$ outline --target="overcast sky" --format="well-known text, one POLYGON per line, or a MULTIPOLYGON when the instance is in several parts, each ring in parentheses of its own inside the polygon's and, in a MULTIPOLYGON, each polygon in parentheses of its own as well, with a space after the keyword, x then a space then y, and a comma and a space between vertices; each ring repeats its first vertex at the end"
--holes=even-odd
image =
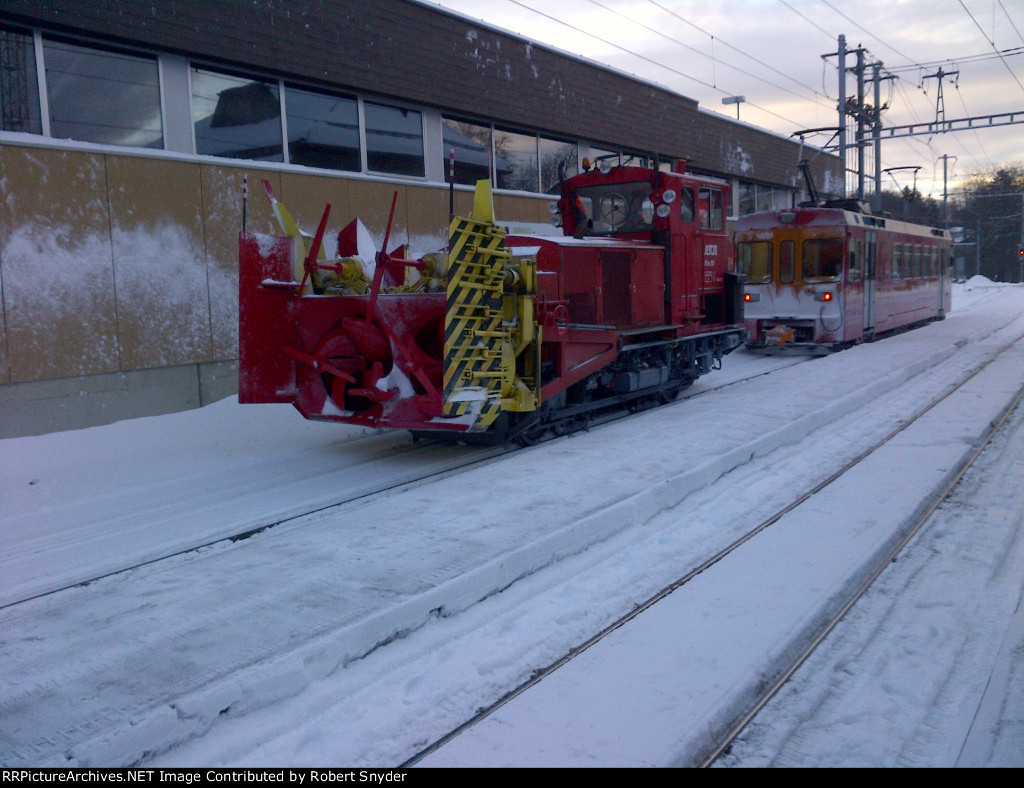
MULTIPOLYGON (((603 63, 695 99, 704 110, 736 117, 737 104, 723 105, 722 97, 744 96, 746 101, 738 105, 740 120, 786 135, 802 129, 837 126, 837 37, 845 35, 848 48, 864 47, 866 63, 883 62, 884 74, 899 78, 882 82, 883 124, 889 126, 934 122, 936 118, 940 67, 947 75, 942 80, 944 118, 950 120, 1019 112, 1024 122, 1024 0, 761 0, 574 0, 570 3, 552 3, 545 0, 421 0, 570 53, 603 63)), ((916 187, 924 194, 942 198, 944 165, 952 193, 958 180, 1008 164, 1024 162, 1024 127, 1020 124, 882 142, 882 168, 918 167, 916 187)), ((915 185, 913 169, 884 174, 883 189, 915 185)), ((827 145, 829 134, 806 137, 809 143, 827 145)), ((848 79, 848 93, 857 94, 853 74, 848 79)), ((856 55, 850 55, 847 67, 856 66, 856 55)))

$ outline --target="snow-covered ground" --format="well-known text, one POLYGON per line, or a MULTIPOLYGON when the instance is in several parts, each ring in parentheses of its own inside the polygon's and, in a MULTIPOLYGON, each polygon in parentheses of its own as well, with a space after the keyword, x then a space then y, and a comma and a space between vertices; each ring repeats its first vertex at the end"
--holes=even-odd
MULTIPOLYGON (((799 632, 816 622, 839 589, 858 581, 862 558, 892 541, 921 501, 938 488, 1024 381, 1024 288, 975 280, 955 289, 953 312, 941 323, 822 359, 798 362, 736 353, 677 403, 526 450, 450 471, 469 449, 412 445, 408 438, 304 422, 291 408, 222 402, 198 411, 0 443, 0 763, 7 765, 398 765, 599 630, 902 423, 908 416, 990 359, 994 363, 849 479, 850 489, 819 498, 641 616, 422 761, 423 765, 669 765, 689 762, 724 717, 743 704, 799 632), (239 531, 278 524, 243 541, 216 541, 239 531), (51 594, 52 589, 94 578, 90 584, 51 594)), ((1024 428, 1018 411, 956 492, 756 721, 721 765, 1024 765, 1024 624, 1019 606, 1024 579, 1024 428)))

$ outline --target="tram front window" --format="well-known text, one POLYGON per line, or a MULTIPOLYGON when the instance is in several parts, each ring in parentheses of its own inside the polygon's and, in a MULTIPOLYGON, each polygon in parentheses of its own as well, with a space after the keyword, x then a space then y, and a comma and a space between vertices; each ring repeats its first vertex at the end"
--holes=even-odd
POLYGON ((771 243, 767 241, 757 241, 755 242, 742 242, 737 245, 737 268, 739 273, 747 275, 747 283, 765 283, 771 281, 772 271, 772 252, 771 243))
POLYGON ((812 239, 804 241, 802 248, 802 277, 804 281, 829 281, 837 279, 842 274, 843 254, 843 239, 812 239))

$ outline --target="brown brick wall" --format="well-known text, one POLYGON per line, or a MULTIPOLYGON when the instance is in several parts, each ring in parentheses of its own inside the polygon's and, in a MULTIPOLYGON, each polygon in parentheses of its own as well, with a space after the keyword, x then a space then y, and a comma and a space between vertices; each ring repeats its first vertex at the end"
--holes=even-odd
MULTIPOLYGON (((624 146, 639 151, 686 157, 702 169, 777 184, 795 185, 798 144, 698 110, 693 100, 513 36, 408 0, 207 0, 198 3, 173 0, 0 0, 0 16, 56 32, 63 31, 161 52, 171 52, 212 65, 248 69, 309 84, 382 96, 515 127, 588 140, 603 147, 624 146), (742 173, 733 167, 746 160, 742 173)), ((821 157, 815 166, 839 170, 835 157, 821 157)))

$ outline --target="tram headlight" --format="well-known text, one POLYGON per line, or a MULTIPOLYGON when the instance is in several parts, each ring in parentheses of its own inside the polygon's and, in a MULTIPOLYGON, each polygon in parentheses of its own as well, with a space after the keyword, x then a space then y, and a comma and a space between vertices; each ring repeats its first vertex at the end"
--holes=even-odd
POLYGON ((665 218, 669 216, 670 210, 670 205, 665 203, 660 203, 656 209, 656 215, 661 218, 665 218))

